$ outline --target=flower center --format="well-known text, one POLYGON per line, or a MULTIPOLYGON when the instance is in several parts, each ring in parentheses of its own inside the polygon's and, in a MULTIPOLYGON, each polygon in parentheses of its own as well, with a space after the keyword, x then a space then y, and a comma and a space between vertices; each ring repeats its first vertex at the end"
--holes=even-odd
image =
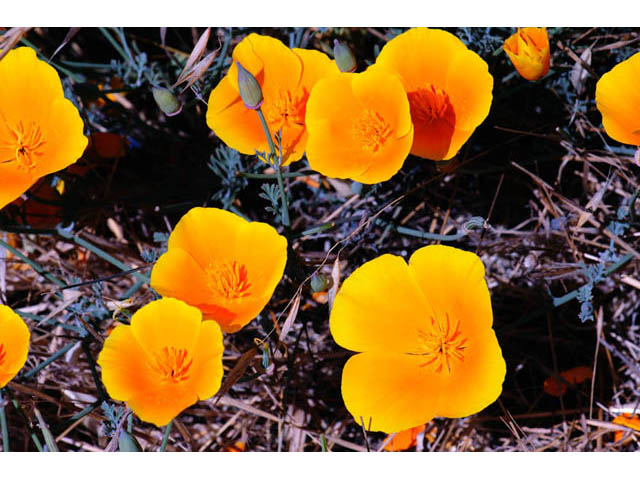
POLYGON ((425 88, 419 88, 413 92, 409 92, 408 97, 410 105, 411 118, 416 122, 430 123, 444 117, 448 109, 452 108, 448 94, 442 90, 432 85, 429 85, 425 88))
POLYGON ((10 135, 8 139, 0 140, 0 146, 10 151, 13 155, 13 157, 0 162, 5 163, 16 162, 19 169, 30 171, 36 166, 38 158, 43 155, 42 148, 46 143, 40 127, 33 121, 26 126, 21 120, 15 128, 9 127, 8 131, 10 135))
POLYGON ((3 344, 0 344, 0 366, 3 364, 6 356, 6 352, 3 344))
POLYGON ((248 274, 246 266, 235 261, 230 262, 213 262, 206 270, 208 277, 208 288, 222 297, 230 299, 235 299, 249 296, 251 284, 248 280, 248 274))
POLYGON ((371 153, 377 153, 384 145, 392 133, 392 128, 379 113, 369 109, 366 109, 356 118, 353 124, 352 131, 353 137, 359 142, 363 149, 371 153))
POLYGON ((272 131, 272 135, 276 135, 279 130, 285 127, 298 126, 304 125, 304 119, 306 108, 306 102, 308 95, 305 90, 302 95, 298 96, 287 90, 280 90, 275 98, 270 99, 271 101, 263 105, 263 110, 266 118, 272 131))
POLYGON ((169 381, 177 383, 187 380, 189 377, 189 370, 193 361, 189 356, 188 352, 184 349, 177 349, 174 347, 164 347, 159 353, 154 354, 154 362, 151 367, 162 376, 165 381, 169 381))
POLYGON ((463 362, 467 339, 463 337, 460 328, 460 322, 456 320, 455 325, 450 319, 447 313, 446 320, 441 323, 431 316, 431 330, 429 333, 419 330, 418 333, 421 350, 418 354, 423 355, 427 357, 427 361, 419 366, 421 367, 432 366, 434 373, 451 373, 452 365, 456 362, 463 362))

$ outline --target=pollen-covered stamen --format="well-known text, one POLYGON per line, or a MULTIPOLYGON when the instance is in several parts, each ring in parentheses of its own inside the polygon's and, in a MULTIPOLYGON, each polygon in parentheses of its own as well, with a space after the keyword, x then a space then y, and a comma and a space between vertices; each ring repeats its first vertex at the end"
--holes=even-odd
POLYGON ((460 328, 460 322, 456 321, 455 323, 451 321, 447 313, 444 322, 440 322, 433 317, 430 318, 431 328, 431 332, 418 331, 419 342, 422 349, 416 354, 427 356, 427 361, 419 366, 421 367, 432 366, 434 372, 439 373, 444 372, 451 373, 455 361, 459 362, 463 362, 467 339, 463 337, 460 328))
POLYGON ((235 299, 249 296, 251 284, 248 279, 248 272, 246 266, 236 261, 230 262, 213 262, 207 269, 209 288, 220 296, 229 299, 235 299))
POLYGON ((363 148, 371 153, 376 153, 382 148, 392 133, 392 128, 379 113, 370 109, 365 109, 353 122, 352 132, 353 136, 356 140, 363 148))
POLYGON ((448 94, 443 90, 429 84, 426 88, 419 88, 416 90, 408 93, 408 98, 410 105, 411 116, 414 122, 423 123, 430 123, 445 117, 448 109, 452 108, 448 94))
POLYGON ((35 122, 30 122, 26 127, 21 120, 15 127, 9 127, 8 130, 10 136, 8 140, 5 139, 0 146, 4 150, 10 151, 13 156, 8 159, 1 162, 2 163, 16 162, 19 168, 29 171, 36 167, 38 157, 43 155, 42 149, 46 142, 40 128, 35 122))
POLYGON ((152 365, 153 369, 157 372, 167 381, 171 381, 175 383, 186 381, 189 377, 189 370, 192 364, 193 360, 185 349, 178 349, 174 347, 165 347, 159 353, 154 354, 154 362, 152 365))
POLYGON ((285 127, 304 125, 304 119, 306 111, 306 102, 308 94, 305 90, 301 96, 294 95, 290 90, 282 90, 270 101, 263 104, 262 109, 273 134, 285 127))
POLYGON ((0 365, 2 365, 3 364, 6 357, 6 352, 3 344, 0 344, 0 365))

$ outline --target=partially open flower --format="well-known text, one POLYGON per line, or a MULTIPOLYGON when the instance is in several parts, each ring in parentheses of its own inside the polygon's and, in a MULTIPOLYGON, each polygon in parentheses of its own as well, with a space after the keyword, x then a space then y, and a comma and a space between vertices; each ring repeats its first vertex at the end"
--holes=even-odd
POLYGON ((342 378, 342 393, 345 405, 357 423, 371 431, 397 432, 424 424, 436 416, 457 418, 474 414, 492 403, 501 394, 506 368, 492 325, 493 319, 489 292, 484 277, 484 265, 475 254, 450 247, 435 245, 421 248, 412 255, 408 264, 400 257, 386 254, 361 266, 344 283, 335 300, 330 318, 330 330, 337 344, 359 353, 351 357, 345 365, 342 378))
POLYGON ((323 52, 303 49, 290 49, 277 39, 256 34, 250 34, 235 47, 232 55, 233 61, 227 74, 211 93, 208 103, 207 124, 224 143, 242 153, 252 155, 257 151, 265 152, 270 149, 258 114, 246 106, 241 97, 238 84, 238 62, 257 80, 264 100, 261 106, 272 136, 282 130, 282 165, 286 165, 301 158, 306 147, 307 137, 305 122, 306 103, 311 90, 317 81, 326 74, 339 72, 337 66, 323 52))
POLYGON ((597 83, 595 97, 597 108, 601 112, 603 125, 607 134, 616 141, 631 145, 640 146, 640 91, 639 87, 640 69, 640 51, 626 60, 618 64, 610 71, 604 74, 597 83))
POLYGON ((198 401, 211 397, 219 390, 223 374, 222 361, 223 346, 221 330, 215 322, 202 322, 201 312, 179 300, 166 298, 154 301, 141 308, 132 316, 130 325, 119 325, 109 335, 97 360, 102 369, 102 379, 108 393, 114 400, 125 401, 140 419, 160 427, 167 424, 183 410, 198 401))
POLYGON ((15 313, 12 309, 4 305, 0 305, 0 388, 6 386, 15 376, 24 365, 28 356, 30 333, 28 328, 22 318, 15 313))
POLYGON ((205 320, 216 320, 225 332, 235 332, 243 327, 258 315, 269 301, 283 274, 287 256, 287 240, 269 225, 259 222, 249 222, 234 214, 220 209, 195 207, 183 216, 170 235, 167 252, 159 258, 151 273, 151 285, 157 292, 166 297, 178 298, 201 310, 205 320))
POLYGON ((550 66, 550 51, 548 35, 545 28, 528 27, 520 29, 504 41, 504 50, 520 75, 527 80, 534 81, 543 77, 548 73, 550 66))
POLYGON ((401 83, 397 77, 387 72, 378 70, 368 70, 362 73, 342 73, 325 77, 317 83, 308 100, 306 120, 309 137, 307 148, 307 157, 311 168, 327 176, 335 178, 349 178, 362 183, 370 184, 388 180, 401 168, 410 151, 413 139, 413 129, 407 96, 401 83))
POLYGON ((448 160, 454 156, 488 115, 492 100, 493 79, 484 60, 468 48, 455 36, 443 30, 423 28, 413 28, 389 41, 382 49, 372 68, 381 68, 396 73, 401 79, 408 96, 413 124, 415 129, 411 153, 420 157, 435 160, 448 160))
POLYGON ((53 67, 38 59, 34 50, 27 47, 20 47, 9 52, 0 62, 0 209, 20 196, 41 177, 65 168, 80 158, 87 145, 88 141, 83 132, 84 125, 76 107, 65 98, 60 79, 53 67))

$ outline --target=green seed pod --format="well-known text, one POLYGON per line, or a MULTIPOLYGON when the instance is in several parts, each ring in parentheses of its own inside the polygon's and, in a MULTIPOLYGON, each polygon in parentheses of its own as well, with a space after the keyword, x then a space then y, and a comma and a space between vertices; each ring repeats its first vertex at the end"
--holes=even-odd
POLYGON ((238 86, 241 97, 246 107, 250 109, 257 110, 262 104, 264 100, 261 88, 255 77, 238 62, 236 62, 238 69, 238 86))
POLYGON ((357 67, 357 63, 354 55, 350 48, 345 44, 340 42, 336 39, 334 39, 334 58, 336 63, 338 67, 341 72, 346 72, 350 73, 355 71, 357 67))
POLYGON ((152 90, 153 96, 159 108, 168 116, 173 116, 179 114, 182 108, 181 104, 174 94, 167 89, 158 87, 154 87, 152 90))

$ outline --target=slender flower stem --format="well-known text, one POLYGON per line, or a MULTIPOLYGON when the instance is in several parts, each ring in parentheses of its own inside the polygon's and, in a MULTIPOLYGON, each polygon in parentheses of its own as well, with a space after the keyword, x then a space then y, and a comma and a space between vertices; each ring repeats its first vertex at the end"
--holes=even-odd
POLYGON ((261 108, 257 108, 257 112, 261 121, 265 134, 267 138, 271 153, 272 164, 275 169, 282 202, 282 224, 288 229, 290 226, 290 222, 288 208, 288 202, 286 196, 281 168, 275 146, 267 123, 261 108))
MULTIPOLYGON (((250 179, 277 179, 277 174, 260 174, 244 172, 239 172, 235 175, 242 177, 250 179)), ((299 171, 297 172, 293 172, 283 173, 282 176, 284 178, 291 178, 307 176, 314 172, 308 171, 299 171)))
POLYGON ((170 422, 169 422, 165 428, 165 430, 163 438, 159 452, 165 452, 166 450, 167 445, 172 426, 172 421, 170 422))
POLYGON ((3 452, 10 452, 9 445, 9 441, 8 428, 5 410, 4 401, 2 393, 3 389, 0 389, 0 426, 2 433, 3 448, 3 452))
POLYGON ((9 396, 13 405, 16 410, 20 415, 25 423, 25 425, 36 447, 39 452, 43 452, 43 448, 41 443, 35 432, 33 431, 30 420, 27 417, 14 395, 11 389, 5 385, 4 390, 9 396))

